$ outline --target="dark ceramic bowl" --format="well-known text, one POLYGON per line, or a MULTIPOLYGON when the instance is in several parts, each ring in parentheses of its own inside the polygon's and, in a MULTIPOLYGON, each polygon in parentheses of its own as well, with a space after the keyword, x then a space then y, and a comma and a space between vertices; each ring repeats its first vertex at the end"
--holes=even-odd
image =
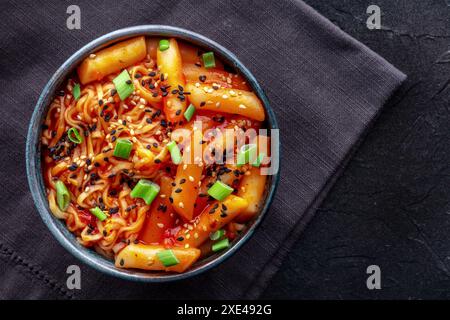
MULTIPOLYGON (((199 34, 183 29, 161 25, 145 25, 126 28, 112 32, 90 42, 70 57, 55 73, 42 91, 32 116, 29 126, 26 145, 26 165, 29 184, 35 204, 44 222, 59 242, 71 253, 83 262, 104 273, 124 279, 145 282, 163 282, 189 278, 217 266, 237 251, 251 236, 265 215, 272 201, 279 179, 278 173, 269 177, 266 188, 264 205, 261 212, 254 220, 249 222, 243 232, 232 244, 228 250, 213 255, 196 263, 185 273, 177 274, 161 272, 155 273, 129 269, 119 269, 114 266, 113 261, 108 260, 95 252, 80 245, 73 234, 67 229, 65 223, 55 218, 49 210, 41 168, 41 149, 40 145, 41 125, 56 91, 63 83, 81 61, 92 53, 115 42, 140 35, 152 36, 175 37, 192 43, 199 47, 215 52, 221 59, 243 75, 264 104, 266 113, 266 128, 271 129, 278 129, 276 118, 263 91, 250 71, 229 51, 217 43, 199 34)), ((279 162, 278 156, 275 160, 272 156, 272 161, 279 162)))

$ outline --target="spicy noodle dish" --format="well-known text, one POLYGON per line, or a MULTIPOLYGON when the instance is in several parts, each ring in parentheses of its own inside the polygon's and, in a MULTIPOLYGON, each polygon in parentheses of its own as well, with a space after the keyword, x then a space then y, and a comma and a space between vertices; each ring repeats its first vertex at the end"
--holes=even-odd
POLYGON ((114 261, 116 267, 157 271, 184 272, 198 260, 227 249, 251 219, 258 215, 264 202, 267 177, 262 171, 270 165, 269 136, 260 133, 264 127, 265 113, 263 104, 241 75, 234 72, 212 52, 205 51, 181 40, 139 36, 116 43, 87 57, 56 94, 44 119, 41 138, 42 152, 42 167, 49 207, 55 217, 64 221, 79 243, 114 261))

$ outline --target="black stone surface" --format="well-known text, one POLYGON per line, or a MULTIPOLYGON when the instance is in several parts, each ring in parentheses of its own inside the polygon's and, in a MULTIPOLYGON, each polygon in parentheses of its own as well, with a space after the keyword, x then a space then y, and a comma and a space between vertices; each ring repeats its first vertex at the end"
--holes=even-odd
POLYGON ((408 80, 390 101, 358 151, 285 262, 283 267, 273 280, 264 294, 264 298, 339 299, 411 299, 450 298, 450 199, 449 195, 450 175, 449 125, 450 63, 450 1, 325 0, 321 1, 305 1, 349 34, 367 45, 408 75, 408 80), (371 263, 381 267, 381 290, 368 290, 366 286, 366 269, 371 263), (373 3, 381 8, 381 30, 369 30, 366 26, 366 9, 373 3))

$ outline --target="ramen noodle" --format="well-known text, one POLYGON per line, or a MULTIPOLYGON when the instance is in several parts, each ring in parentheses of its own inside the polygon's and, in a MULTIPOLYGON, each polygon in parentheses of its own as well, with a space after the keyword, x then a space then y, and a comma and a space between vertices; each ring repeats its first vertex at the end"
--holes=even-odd
POLYGON ((265 118, 263 105, 242 76, 231 71, 211 52, 207 52, 175 39, 148 38, 141 36, 117 43, 88 56, 54 97, 44 121, 41 140, 44 178, 50 210, 56 218, 64 220, 68 228, 80 243, 115 261, 116 267, 161 271, 183 272, 200 258, 227 249, 249 220, 260 212, 267 177, 259 172, 270 160, 268 149, 269 137, 259 134, 265 118))

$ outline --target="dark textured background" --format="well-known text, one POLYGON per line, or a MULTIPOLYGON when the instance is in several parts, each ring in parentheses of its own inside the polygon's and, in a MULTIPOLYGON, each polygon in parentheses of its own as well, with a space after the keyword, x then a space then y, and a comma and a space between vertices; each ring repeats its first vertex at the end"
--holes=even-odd
POLYGON ((450 174, 449 161, 450 155, 449 104, 450 54, 445 55, 450 48, 450 1, 325 0, 321 1, 305 1, 346 32, 371 48, 408 75, 407 81, 385 109, 364 142, 295 246, 285 264, 264 294, 266 298, 330 298, 337 299, 360 298, 374 299, 411 298, 450 298, 450 213, 449 196, 450 174), (369 264, 379 264, 382 272, 382 289, 370 291, 365 287, 366 269, 369 264), (368 30, 365 25, 367 7, 370 3, 380 6, 382 14, 382 30, 368 30))

